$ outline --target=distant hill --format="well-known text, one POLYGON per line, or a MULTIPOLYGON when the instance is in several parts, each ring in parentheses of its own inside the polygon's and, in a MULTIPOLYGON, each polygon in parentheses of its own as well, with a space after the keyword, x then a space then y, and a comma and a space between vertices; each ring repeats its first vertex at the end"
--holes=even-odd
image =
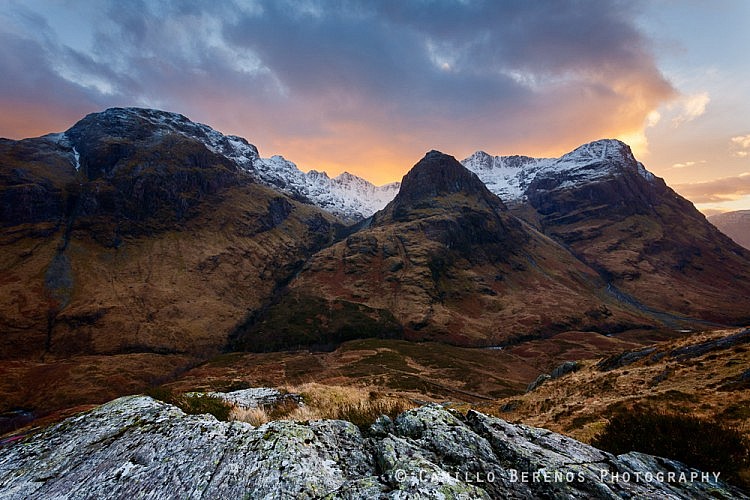
POLYGON ((737 243, 746 248, 750 249, 750 210, 741 210, 718 214, 708 217, 708 220, 737 243))

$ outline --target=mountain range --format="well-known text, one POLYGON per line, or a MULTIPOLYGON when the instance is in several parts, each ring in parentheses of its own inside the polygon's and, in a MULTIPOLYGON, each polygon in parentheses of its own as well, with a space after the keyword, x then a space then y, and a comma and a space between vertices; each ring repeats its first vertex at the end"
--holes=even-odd
POLYGON ((65 132, 20 141, 0 140, 0 326, 0 356, 7 376, 0 386, 8 408, 33 399, 43 404, 45 384, 54 379, 70 396, 57 406, 110 398, 154 383, 225 350, 329 349, 354 338, 374 337, 437 341, 462 346, 496 346, 575 330, 611 335, 634 329, 695 329, 713 325, 744 324, 750 319, 750 253, 712 226, 704 216, 634 158, 628 146, 616 140, 595 141, 556 159, 492 156, 480 151, 461 162, 446 154, 431 150, 400 182, 378 187, 346 172, 333 179, 316 171, 305 173, 281 157, 261 158, 257 148, 241 137, 225 135, 178 114, 140 108, 115 108, 86 116, 65 132), (72 389, 84 372, 101 391, 79 395, 72 389))

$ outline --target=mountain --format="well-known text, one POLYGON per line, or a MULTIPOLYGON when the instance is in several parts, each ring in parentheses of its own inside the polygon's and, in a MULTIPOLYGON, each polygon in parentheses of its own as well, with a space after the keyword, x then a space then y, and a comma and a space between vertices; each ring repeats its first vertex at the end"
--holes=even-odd
POLYGON ((750 210, 741 210, 713 215, 708 217, 709 222, 716 226, 719 230, 728 236, 737 243, 747 249, 750 249, 750 210))
POLYGON ((610 291, 646 312, 662 312, 678 318, 686 316, 719 323, 747 323, 750 319, 750 253, 737 245, 711 225, 691 203, 680 196, 638 162, 627 145, 617 140, 601 140, 582 146, 558 159, 533 159, 525 157, 492 157, 480 151, 463 161, 495 192, 505 194, 513 213, 569 249, 576 257, 599 273, 609 284, 610 291))
POLYGON ((610 332, 659 323, 606 292, 607 283, 593 270, 579 261, 565 248, 511 214, 500 199, 488 190, 478 177, 450 156, 432 150, 404 176, 399 194, 362 229, 312 256, 278 302, 238 329, 236 347, 252 350, 268 350, 308 345, 334 345, 345 340, 372 336, 441 341, 459 345, 494 345, 530 336, 542 336, 569 329, 591 329, 610 332))
POLYGON ((530 187, 533 191, 543 179, 548 179, 547 184, 559 179, 556 188, 574 188, 603 180, 624 170, 633 169, 647 180, 653 181, 655 177, 639 162, 637 162, 626 145, 617 140, 599 140, 582 146, 558 158, 535 158, 523 156, 492 156, 482 151, 477 152, 461 162, 465 167, 478 175, 491 191, 498 195, 507 203, 513 205, 528 201, 530 187))
MULTIPOLYGON (((332 180, 323 172, 311 171, 307 174, 298 169, 296 165, 280 156, 261 158, 256 147, 243 138, 231 135, 224 135, 208 126, 191 121, 183 115, 150 109, 132 108, 112 108, 103 112, 89 115, 65 133, 50 134, 40 139, 46 142, 59 145, 69 153, 69 161, 77 171, 83 166, 83 173, 91 180, 106 174, 112 159, 121 151, 133 147, 123 143, 101 146, 94 152, 88 150, 86 144, 113 132, 122 137, 143 138, 151 132, 201 144, 212 153, 222 158, 235 171, 247 172, 254 180, 303 202, 313 204, 351 223, 370 216, 393 198, 398 190, 398 182, 378 187, 360 177, 344 172, 332 180), (106 128, 99 132, 95 128, 103 122, 106 128), (83 143, 82 149, 75 147, 78 142, 83 143), (110 127, 122 127, 117 132, 110 127)), ((40 141, 25 143, 32 149, 39 147, 40 141)), ((16 141, 3 140, 8 146, 16 141)))
MULTIPOLYGON (((135 390, 222 350, 232 329, 250 312, 261 307, 313 253, 332 242, 345 229, 339 220, 329 213, 260 184, 249 168, 255 149, 242 139, 227 137, 175 114, 135 109, 113 109, 87 116, 64 133, 18 141, 0 140, 0 275, 0 358, 5 360, 0 392, 16 401, 55 401, 55 407, 111 397, 135 390), (81 397, 76 388, 93 386, 98 389, 81 397)), ((3 410, 12 399, 3 396, 3 410)))
POLYGON ((597 140, 558 159, 494 158, 476 153, 468 163, 478 176, 448 155, 431 151, 398 183, 379 188, 347 173, 333 179, 314 171, 305 174, 281 157, 262 159, 254 145, 237 136, 227 136, 175 113, 135 108, 115 108, 87 116, 63 133, 18 141, 0 139, 0 307, 1 411, 32 400, 35 408, 57 409, 83 402, 99 402, 164 380, 228 348, 264 351, 302 346, 330 349, 351 338, 374 337, 438 341, 463 346, 494 346, 571 331, 611 334, 635 328, 697 329, 720 323, 741 323, 750 319, 750 254, 715 229, 694 208, 641 166, 622 142, 597 140), (505 201, 494 194, 506 185, 505 201))
POLYGON ((399 188, 399 183, 391 183, 379 187, 361 178, 345 172, 332 179, 325 173, 312 170, 306 174, 298 169, 296 165, 280 156, 274 156, 267 159, 256 160, 253 164, 256 173, 262 182, 297 199, 311 203, 335 215, 348 223, 358 222, 363 219, 369 217, 382 208, 395 196, 399 188))

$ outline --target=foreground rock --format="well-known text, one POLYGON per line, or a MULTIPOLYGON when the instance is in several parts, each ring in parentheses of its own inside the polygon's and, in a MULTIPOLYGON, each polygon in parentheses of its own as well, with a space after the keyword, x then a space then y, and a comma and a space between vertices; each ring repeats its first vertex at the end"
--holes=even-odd
POLYGON ((302 404, 302 397, 297 394, 286 393, 273 388, 260 387, 238 390, 226 393, 220 392, 194 393, 189 393, 196 395, 204 394, 211 397, 215 397, 223 400, 234 407, 241 409, 263 408, 276 406, 287 403, 298 404, 302 404))
POLYGON ((677 462, 638 453, 614 456, 566 437, 541 429, 513 424, 472 411, 465 417, 435 405, 407 411, 393 421, 383 416, 364 434, 350 422, 330 420, 304 423, 274 421, 257 428, 241 422, 220 422, 207 415, 191 416, 170 405, 142 396, 124 397, 63 422, 0 451, 0 498, 445 498, 614 498, 629 497, 688 498, 746 498, 741 492, 716 480, 713 474, 703 475, 677 462))

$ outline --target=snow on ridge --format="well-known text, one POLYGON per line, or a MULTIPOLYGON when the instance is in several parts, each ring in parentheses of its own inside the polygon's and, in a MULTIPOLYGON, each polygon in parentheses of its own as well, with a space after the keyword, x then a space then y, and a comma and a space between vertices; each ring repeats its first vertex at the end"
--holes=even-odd
POLYGON ((74 164, 76 171, 80 170, 80 155, 78 151, 77 151, 75 147, 74 146, 72 150, 73 152, 74 160, 75 164, 74 164))
POLYGON ((253 171, 253 162, 259 158, 258 149, 242 137, 231 135, 225 135, 209 126, 204 124, 192 121, 182 114, 146 108, 128 107, 124 108, 109 108, 101 114, 127 119, 129 115, 134 115, 154 125, 158 134, 163 134, 167 131, 200 140, 210 150, 215 153, 220 154, 232 160, 242 168, 249 171, 253 171))
POLYGON ((80 155, 75 146, 65 132, 58 133, 50 133, 42 136, 39 138, 62 146, 73 150, 71 152, 72 159, 72 163, 76 171, 79 171, 81 166, 80 161, 80 155))
POLYGON ((332 179, 326 173, 314 170, 304 173, 292 162, 278 155, 268 158, 260 158, 254 163, 256 174, 265 184, 293 196, 303 198, 324 209, 348 221, 356 221, 370 216, 382 208, 395 197, 401 183, 392 183, 381 186, 376 186, 368 181, 352 174, 345 172, 332 179))
POLYGON ((134 115, 151 123, 159 133, 178 133, 200 140, 213 152, 225 156, 243 169, 253 174, 261 183, 291 196, 306 200, 348 221, 355 221, 368 217, 383 207, 394 197, 398 190, 398 183, 378 187, 363 179, 346 172, 332 179, 324 172, 311 171, 307 173, 302 172, 295 164, 278 155, 267 158, 261 158, 256 147, 243 138, 235 135, 225 135, 204 124, 193 122, 183 115, 175 113, 143 108, 110 108, 103 113, 127 119, 128 115, 134 115))
POLYGON ((629 147, 620 141, 612 139, 604 139, 585 144, 558 158, 534 158, 523 156, 492 156, 482 151, 478 151, 461 162, 464 166, 478 175, 490 190, 506 202, 515 203, 526 201, 526 191, 535 178, 552 178, 556 180, 556 189, 578 186, 589 182, 619 174, 624 170, 633 170, 650 182, 655 179, 654 175, 635 159, 629 147))

